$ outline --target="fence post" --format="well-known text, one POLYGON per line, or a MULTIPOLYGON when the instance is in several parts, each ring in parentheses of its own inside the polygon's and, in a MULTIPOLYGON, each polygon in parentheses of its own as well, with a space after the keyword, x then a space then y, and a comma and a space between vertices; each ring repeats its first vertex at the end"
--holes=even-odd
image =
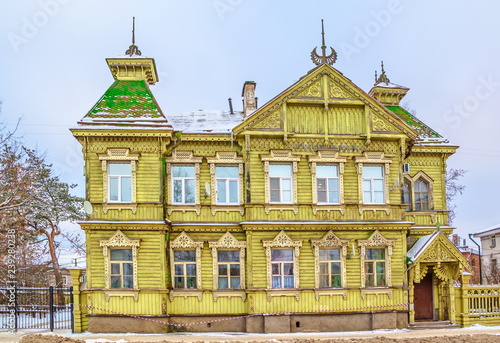
POLYGON ((82 269, 78 268, 68 268, 73 281, 72 280, 73 285, 72 298, 72 320, 73 318, 72 328, 74 332, 79 333, 83 331, 82 324, 82 312, 80 307, 81 295, 81 291, 80 278, 82 275, 82 269))
POLYGON ((71 319, 70 317, 71 323, 71 332, 73 333, 75 332, 74 327, 74 308, 73 301, 74 303, 73 290, 73 286, 70 286, 69 290, 70 294, 70 313, 71 319))
POLYGON ((55 287, 51 286, 49 288, 49 311, 50 325, 50 329, 52 333, 54 329, 54 298, 53 294, 54 288, 55 287))

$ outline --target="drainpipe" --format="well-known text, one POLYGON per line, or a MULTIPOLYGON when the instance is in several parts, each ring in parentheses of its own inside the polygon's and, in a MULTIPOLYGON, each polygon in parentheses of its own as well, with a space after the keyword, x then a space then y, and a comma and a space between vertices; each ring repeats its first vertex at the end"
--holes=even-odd
POLYGON ((479 261, 479 265, 480 281, 481 286, 482 284, 482 263, 481 248, 479 244, 475 241, 473 240, 472 235, 474 234, 468 234, 470 240, 478 247, 479 261))

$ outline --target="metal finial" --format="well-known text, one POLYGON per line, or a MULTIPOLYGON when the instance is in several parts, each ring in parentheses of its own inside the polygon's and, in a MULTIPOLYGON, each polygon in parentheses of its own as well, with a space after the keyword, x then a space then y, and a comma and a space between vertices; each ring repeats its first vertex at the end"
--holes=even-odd
POLYGON ((311 53, 311 58, 314 64, 318 65, 325 64, 333 65, 336 62, 337 58, 337 54, 335 50, 331 47, 330 46, 331 52, 328 56, 326 53, 326 48, 324 34, 324 27, 323 20, 321 20, 322 26, 322 47, 321 45, 322 52, 322 56, 318 55, 316 51, 317 47, 315 47, 313 51, 311 53))
POLYGON ((126 50, 125 54, 130 56, 137 55, 139 56, 143 54, 141 52, 135 44, 135 17, 133 17, 133 21, 132 38, 132 45, 129 46, 128 50, 126 50))
POLYGON ((390 83, 390 81, 385 72, 383 61, 381 61, 381 68, 382 72, 378 78, 377 77, 377 73, 375 73, 376 78, 375 80, 375 84, 383 83, 388 84, 390 83))

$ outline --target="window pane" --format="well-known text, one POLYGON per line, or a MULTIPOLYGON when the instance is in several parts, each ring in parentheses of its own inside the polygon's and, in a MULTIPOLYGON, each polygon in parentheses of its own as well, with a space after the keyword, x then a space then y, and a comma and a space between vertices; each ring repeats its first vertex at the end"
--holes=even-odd
POLYGON ((227 276, 228 274, 227 265, 223 264, 221 264, 220 266, 219 264, 218 271, 218 275, 221 276, 227 276))
POLYGON ((172 176, 175 177, 194 177, 195 173, 195 167, 192 165, 179 165, 175 166, 172 166, 172 176))
POLYGON ((121 274, 120 269, 120 264, 118 263, 111 263, 111 274, 121 274))
POLYGON ((378 180, 373 180, 374 187, 374 191, 376 192, 383 191, 384 189, 384 181, 380 179, 376 179, 378 180))
POLYGON ((291 164, 270 164, 269 167, 269 176, 292 176, 292 168, 291 164))
POLYGON ((374 276, 371 274, 366 276, 366 285, 368 286, 372 286, 376 285, 374 283, 374 276))
POLYGON ((320 268, 320 274, 328 274, 328 263, 321 263, 319 264, 320 268))
POLYGON ((198 287, 196 285, 196 278, 194 277, 188 277, 186 278, 187 284, 186 288, 194 288, 198 287))
POLYGON ((329 287, 329 282, 328 284, 329 276, 327 275, 320 275, 319 282, 320 280, 320 284, 319 287, 329 287))
POLYGON ((240 265, 238 264, 231 264, 230 267, 230 275, 233 276, 240 276, 240 265))
POLYGON ((372 262, 368 262, 366 263, 365 264, 366 272, 368 273, 372 273, 374 272, 373 268, 373 264, 372 262))
POLYGON ((218 253, 218 262, 239 262, 240 251, 238 250, 219 250, 218 253))
POLYGON ((186 287, 184 285, 184 277, 175 277, 174 280, 174 287, 177 288, 182 288, 186 287))
POLYGON ((280 264, 272 264, 272 275, 279 275, 281 274, 280 269, 280 264))
POLYGON ((228 278, 226 277, 219 277, 218 280, 218 288, 221 289, 227 289, 228 287, 228 278))
POLYGON ((185 203, 189 204, 191 203, 195 203, 195 180, 190 179, 186 179, 185 182, 185 203))
POLYGON ((236 180, 232 181, 229 181, 229 202, 232 203, 238 203, 238 181, 234 181, 236 180))
POLYGON ((116 261, 132 261, 132 250, 130 249, 110 249, 110 259, 116 261))
POLYGON ((231 278, 231 287, 232 289, 236 289, 240 288, 240 278, 238 277, 235 277, 231 278))
POLYGON ((109 180, 109 201, 118 201, 118 178, 116 177, 110 177, 109 180))
POLYGON ((174 267, 175 271, 175 275, 184 275, 184 265, 180 264, 175 264, 174 267))
POLYGON ((236 166, 216 166, 216 178, 238 178, 239 176, 238 171, 238 167, 236 166))
POLYGON ((272 190, 270 196, 270 201, 273 202, 279 202, 280 200, 280 194, 279 190, 272 190))
POLYGON ((293 261, 293 250, 291 249, 272 249, 271 252, 271 261, 293 261))
POLYGON ((110 162, 108 165, 108 174, 111 175, 117 175, 130 176, 132 175, 131 170, 131 165, 129 162, 123 163, 118 163, 110 162))
POLYGON ((283 265, 284 271, 284 275, 294 275, 293 270, 293 263, 284 263, 283 265))
POLYGON ((173 183, 173 192, 174 202, 178 203, 182 202, 182 181, 180 180, 174 180, 173 183))
POLYGON ((133 264, 131 263, 124 263, 123 266, 123 275, 133 275, 133 264))
POLYGON ((125 202, 130 202, 132 201, 131 197, 132 193, 132 190, 131 177, 122 177, 121 180, 121 197, 120 201, 125 202))
POLYGON ((329 260, 340 260, 340 249, 320 249, 319 252, 319 256, 320 260, 326 261, 329 260))
POLYGON ((384 192, 377 191, 379 192, 374 192, 374 203, 380 204, 384 203, 384 192))
POLYGON ((363 166, 363 178, 382 178, 383 176, 383 170, 382 166, 364 165, 363 166))
POLYGON ((335 262, 331 263, 331 273, 334 274, 340 274, 340 262, 335 262))
POLYGON ((281 283, 281 277, 277 276, 273 276, 275 277, 272 277, 272 288, 282 288, 281 283))
POLYGON ((279 190, 280 188, 280 179, 278 178, 270 178, 270 189, 273 190, 279 190))
POLYGON ((122 287, 127 288, 133 288, 133 277, 131 276, 124 276, 123 278, 124 286, 122 287))
POLYGON ((338 177, 338 166, 336 165, 317 165, 316 170, 316 176, 319 177, 327 178, 338 177))
POLYGON ((191 276, 196 276, 196 264, 187 264, 186 267, 186 275, 191 276))
POLYGON ((218 181, 217 182, 217 202, 220 203, 225 203, 227 202, 226 197, 226 181, 224 180, 220 180, 218 181))
POLYGON ((328 185, 329 191, 338 191, 338 179, 328 179, 328 185))
POLYGON ((343 286, 341 284, 341 279, 340 275, 332 275, 332 285, 330 286, 335 287, 339 287, 343 286))
POLYGON ((294 288, 294 280, 293 276, 288 276, 284 277, 284 288, 294 288))
POLYGON ((383 248, 370 248, 366 249, 366 259, 371 260, 378 260, 385 259, 385 249, 383 248))
POLYGON ((282 194, 282 202, 292 202, 291 195, 291 191, 286 191, 284 190, 282 194))
POLYGON ((121 277, 119 276, 111 276, 111 281, 110 279, 111 284, 111 288, 121 288, 121 277))
POLYGON ((175 250, 174 253, 174 261, 177 262, 195 262, 196 260, 196 251, 194 250, 175 250))

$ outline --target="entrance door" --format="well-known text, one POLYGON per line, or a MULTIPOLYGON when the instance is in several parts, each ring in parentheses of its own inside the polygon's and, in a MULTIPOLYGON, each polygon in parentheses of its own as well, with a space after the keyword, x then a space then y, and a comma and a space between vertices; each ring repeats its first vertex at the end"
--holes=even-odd
POLYGON ((419 283, 414 283, 414 298, 415 320, 424 319, 433 319, 433 275, 430 271, 419 283))

